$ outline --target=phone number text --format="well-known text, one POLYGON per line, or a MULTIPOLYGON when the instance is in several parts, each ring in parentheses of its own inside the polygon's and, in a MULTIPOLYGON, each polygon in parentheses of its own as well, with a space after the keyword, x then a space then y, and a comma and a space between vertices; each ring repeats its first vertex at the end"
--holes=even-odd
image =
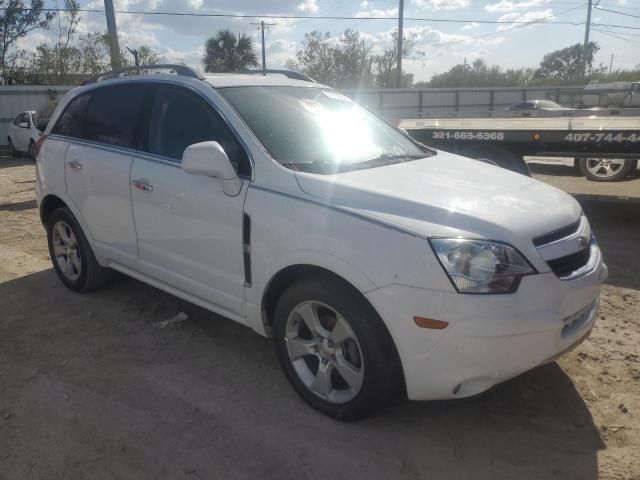
POLYGON ((497 141, 504 140, 504 132, 480 132, 458 131, 434 131, 431 138, 440 140, 444 139, 465 140, 495 140, 497 141))

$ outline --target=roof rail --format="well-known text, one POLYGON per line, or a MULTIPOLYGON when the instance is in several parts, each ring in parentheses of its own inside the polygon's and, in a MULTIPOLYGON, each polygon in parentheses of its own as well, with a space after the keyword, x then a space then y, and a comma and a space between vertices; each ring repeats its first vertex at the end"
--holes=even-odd
POLYGON ((131 75, 142 75, 150 73, 154 73, 160 70, 168 70, 170 74, 174 73, 177 75, 200 79, 204 79, 203 75, 196 69, 184 65, 174 64, 155 64, 153 65, 133 66, 110 71, 84 81, 82 85, 93 83, 108 79, 121 77, 131 75))
POLYGON ((284 69, 264 69, 266 70, 259 69, 254 70, 243 70, 239 73, 259 75, 264 74, 280 74, 285 76, 291 79, 293 79, 317 83, 314 79, 302 73, 290 70, 284 69))

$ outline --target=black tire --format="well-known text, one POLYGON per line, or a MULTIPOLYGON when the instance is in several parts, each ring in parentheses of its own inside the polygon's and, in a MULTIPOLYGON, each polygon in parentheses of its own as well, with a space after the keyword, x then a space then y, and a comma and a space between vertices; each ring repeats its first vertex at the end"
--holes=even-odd
POLYGON ((47 231, 48 245, 51 259, 55 270, 58 276, 64 285, 70 289, 77 292, 88 292, 96 289, 102 286, 110 280, 111 276, 111 270, 100 266, 97 261, 93 252, 80 226, 75 218, 68 208, 62 207, 53 211, 47 219, 47 231), (71 278, 63 271, 59 261, 56 257, 54 246, 54 229, 59 225, 64 225, 68 227, 75 238, 81 267, 76 278, 71 278))
POLYGON ((593 173, 597 168, 598 162, 607 159, 585 158, 581 158, 579 161, 579 167, 581 171, 589 180, 599 182, 610 182, 623 180, 625 178, 637 167, 638 160, 634 159, 625 159, 623 165, 618 169, 608 175, 605 168, 602 168, 602 174, 593 173))
POLYGON ((8 138, 8 143, 9 155, 10 157, 14 157, 17 156, 17 152, 11 138, 8 138))
MULTIPOLYGON (((315 409, 333 418, 345 421, 357 420, 383 407, 402 392, 404 385, 403 374, 399 358, 391 337, 383 322, 375 311, 359 292, 349 285, 330 275, 319 275, 298 281, 287 289, 279 300, 275 310, 274 321, 274 337, 277 354, 282 367, 289 381, 300 396, 315 409), (286 337, 287 322, 294 309, 303 303, 308 301, 321 302, 338 312, 347 322, 357 338, 358 346, 362 356, 363 380, 358 392, 352 399, 343 403, 336 403, 326 400, 315 393, 302 381, 289 355, 286 337)), ((316 364, 319 368, 320 359, 316 364)))
POLYGON ((488 163, 493 163, 501 167, 527 176, 531 176, 531 171, 523 158, 504 148, 494 145, 472 145, 463 150, 462 155, 483 161, 488 161, 488 163))
POLYGON ((28 150, 28 154, 30 158, 34 161, 36 160, 35 148, 35 144, 32 139, 29 144, 28 150))

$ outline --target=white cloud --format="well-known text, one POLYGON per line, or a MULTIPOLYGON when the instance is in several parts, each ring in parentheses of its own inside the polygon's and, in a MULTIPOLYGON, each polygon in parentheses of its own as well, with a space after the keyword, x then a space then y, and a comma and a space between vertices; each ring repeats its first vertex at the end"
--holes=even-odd
POLYGON ((370 4, 371 3, 367 0, 362 0, 362 2, 360 4, 360 8, 367 8, 370 4))
POLYGON ((477 40, 476 44, 479 45, 494 46, 498 45, 502 43, 507 39, 504 37, 498 36, 500 37, 496 37, 488 39, 482 38, 477 40))
POLYGON ((486 5, 485 8, 488 12, 498 12, 503 13, 516 11, 518 10, 534 8, 542 6, 549 2, 551 0, 527 0, 521 1, 501 0, 496 3, 486 5))
POLYGON ((268 68, 283 68, 287 60, 291 58, 295 58, 295 54, 297 49, 297 42, 287 40, 285 39, 279 38, 266 42, 266 50, 267 64, 268 68))
POLYGON ((552 21, 555 17, 552 9, 546 9, 544 10, 530 11, 522 14, 517 12, 508 13, 498 18, 499 21, 518 22, 509 25, 503 24, 498 27, 498 31, 508 30, 518 25, 525 26, 520 22, 552 21))
POLYGON ((474 58, 479 58, 484 57, 488 55, 489 51, 485 49, 478 49, 480 50, 467 51, 463 51, 455 53, 455 55, 459 57, 474 58))
POLYGON ((316 0, 306 0, 302 3, 301 3, 297 6, 297 10, 304 13, 316 13, 319 11, 319 7, 316 2, 316 0))
POLYGON ((480 26, 480 23, 474 22, 470 23, 467 23, 460 29, 464 31, 474 29, 480 26))
POLYGON ((377 9, 367 10, 360 10, 354 15, 357 17, 368 17, 389 18, 398 17, 398 8, 391 8, 384 10, 377 9))
POLYGON ((464 8, 471 4, 471 0, 412 0, 412 3, 418 7, 423 8, 428 8, 434 10, 450 10, 464 8))

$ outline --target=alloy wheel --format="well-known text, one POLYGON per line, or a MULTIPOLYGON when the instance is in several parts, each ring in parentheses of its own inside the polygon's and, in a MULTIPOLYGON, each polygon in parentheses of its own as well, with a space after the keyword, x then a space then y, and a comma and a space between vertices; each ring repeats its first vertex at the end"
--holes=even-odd
POLYGON ((54 226, 52 239, 53 249, 55 260, 60 270, 67 279, 71 281, 76 281, 80 276, 82 272, 82 262, 77 239, 72 230, 66 222, 62 221, 58 221, 54 226))
POLYGON ((326 401, 338 404, 348 402, 356 397, 360 391, 364 380, 364 364, 362 350, 355 334, 348 322, 343 316, 330 306, 317 301, 306 301, 298 305, 291 311, 286 324, 285 341, 289 358, 299 378, 310 391, 326 401))
POLYGON ((586 161, 586 166, 588 170, 593 176, 601 178, 608 178, 614 176, 625 166, 625 159, 592 158, 588 158, 586 161))

